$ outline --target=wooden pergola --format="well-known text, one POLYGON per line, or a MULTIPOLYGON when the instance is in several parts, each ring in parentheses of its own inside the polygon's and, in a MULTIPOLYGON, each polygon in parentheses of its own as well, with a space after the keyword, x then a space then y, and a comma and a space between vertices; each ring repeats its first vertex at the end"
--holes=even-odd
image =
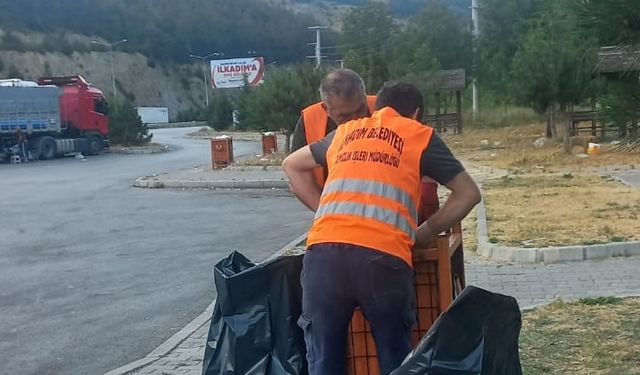
MULTIPOLYGON (((597 72, 605 75, 626 74, 633 72, 637 74, 640 70, 640 49, 632 47, 620 46, 611 46, 607 47, 601 47, 598 53, 598 65, 595 67, 597 72)), ((591 110, 581 111, 575 111, 570 108, 569 115, 571 126, 571 135, 575 136, 582 132, 589 132, 592 136, 596 136, 599 129, 603 137, 608 129, 606 125, 600 119, 595 100, 591 100, 591 110)))
POLYGON ((423 78, 423 93, 434 98, 433 103, 429 100, 427 100, 423 121, 437 129, 439 133, 451 131, 455 133, 461 133, 463 128, 462 113, 462 98, 461 91, 466 88, 466 77, 464 69, 454 69, 452 70, 445 70, 429 73, 423 78), (455 112, 451 112, 447 103, 447 98, 443 96, 448 94, 451 98, 455 93, 455 112))
POLYGON ((640 71, 640 49, 636 48, 620 46, 601 47, 598 56, 598 63, 597 70, 601 73, 619 73, 636 71, 640 71))

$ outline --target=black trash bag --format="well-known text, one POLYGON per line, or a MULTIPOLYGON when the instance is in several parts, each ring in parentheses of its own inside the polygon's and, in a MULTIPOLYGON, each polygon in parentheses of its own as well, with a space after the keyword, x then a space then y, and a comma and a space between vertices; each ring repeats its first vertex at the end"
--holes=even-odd
POLYGON ((518 351, 518 339, 521 326, 521 313, 515 298, 489 292, 480 288, 469 286, 457 297, 447 311, 440 316, 399 368, 393 371, 391 375, 521 375, 522 371, 518 351))
POLYGON ((229 256, 215 265, 214 274, 217 296, 205 350, 202 375, 307 375, 306 351, 303 332, 297 325, 297 320, 301 313, 302 290, 300 282, 300 275, 302 267, 302 255, 278 257, 261 264, 254 264, 238 252, 234 252, 229 256))

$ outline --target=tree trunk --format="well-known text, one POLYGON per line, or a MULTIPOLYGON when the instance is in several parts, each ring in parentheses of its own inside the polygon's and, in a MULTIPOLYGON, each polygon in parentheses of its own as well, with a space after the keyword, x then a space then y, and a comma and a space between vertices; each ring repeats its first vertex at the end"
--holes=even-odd
POLYGON ((556 125, 556 121, 555 104, 550 104, 550 105, 547 109, 547 137, 549 138, 558 139, 556 125))
POLYGON ((551 128, 551 107, 547 107, 546 114, 546 137, 548 138, 552 138, 553 136, 551 128))
POLYGON ((570 119, 566 112, 564 105, 561 110, 560 120, 563 126, 563 146, 565 154, 571 154, 572 149, 571 140, 571 124, 570 119))
POLYGON ((632 139, 637 139, 639 136, 638 121, 639 120, 635 119, 631 122, 630 129, 630 135, 632 139))

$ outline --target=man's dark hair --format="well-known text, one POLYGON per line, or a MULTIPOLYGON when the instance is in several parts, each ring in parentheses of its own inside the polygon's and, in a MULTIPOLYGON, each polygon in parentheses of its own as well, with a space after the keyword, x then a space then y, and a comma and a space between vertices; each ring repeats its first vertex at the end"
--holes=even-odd
POLYGON ((376 110, 386 107, 390 107, 404 117, 412 117, 417 108, 418 110, 418 121, 421 120, 424 110, 423 96, 419 89, 413 85, 401 82, 387 82, 377 94, 376 105, 376 110))

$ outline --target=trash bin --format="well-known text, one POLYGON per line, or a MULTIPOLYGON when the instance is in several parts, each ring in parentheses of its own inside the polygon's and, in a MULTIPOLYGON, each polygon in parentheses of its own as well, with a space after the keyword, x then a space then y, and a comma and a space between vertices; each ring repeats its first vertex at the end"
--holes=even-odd
MULTIPOLYGON (((415 273, 416 301, 416 308, 417 323, 414 327, 412 334, 412 343, 414 347, 428 331, 442 312, 446 311, 453 300, 462 290, 465 284, 461 226, 458 222, 452 229, 451 233, 439 236, 429 248, 425 249, 413 250, 413 262, 415 273)), ((359 308, 355 310, 348 332, 347 359, 347 375, 380 375, 375 345, 369 325, 359 308)))
POLYGON ((419 208, 418 212, 419 218, 418 225, 422 224, 426 220, 439 210, 438 183, 431 179, 427 177, 423 177, 421 184, 421 196, 419 208))
POLYGON ((233 161, 233 145, 231 136, 222 135, 211 139, 211 147, 212 167, 213 169, 225 167, 230 165, 233 161))
POLYGON ((268 155, 277 152, 277 138, 275 133, 273 132, 264 132, 266 133, 262 133, 262 145, 263 155, 268 155))

